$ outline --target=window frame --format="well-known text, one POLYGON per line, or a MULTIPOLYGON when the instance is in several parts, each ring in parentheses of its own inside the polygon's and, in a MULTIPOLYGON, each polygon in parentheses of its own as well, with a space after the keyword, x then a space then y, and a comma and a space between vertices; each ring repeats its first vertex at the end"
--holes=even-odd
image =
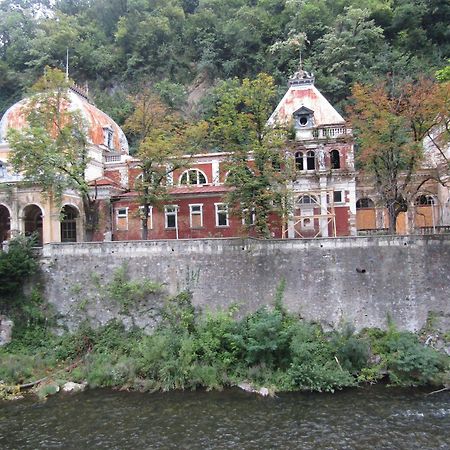
POLYGON ((339 190, 334 190, 333 193, 333 203, 337 204, 341 204, 345 203, 344 199, 345 197, 343 193, 345 191, 339 190), (336 194, 339 194, 340 198, 338 201, 336 198, 336 194))
POLYGON ((330 162, 330 167, 332 170, 336 170, 341 169, 341 155, 338 149, 334 149, 329 152, 330 162), (337 153, 337 159, 332 155, 336 155, 337 153), (334 166, 337 165, 337 167, 334 166))
POLYGON ((203 218, 203 204, 195 203, 197 204, 189 204, 189 220, 190 228, 193 229, 200 229, 204 227, 203 218), (200 226, 193 226, 193 216, 200 216, 200 226), (193 211, 194 206, 195 207, 199 207, 201 209, 198 211, 193 211))
POLYGON ((227 203, 221 203, 215 203, 215 224, 216 228, 226 228, 230 226, 229 221, 229 207, 227 203), (225 213, 226 224, 222 225, 219 222, 219 214, 222 214, 225 213))
MULTIPOLYGON (((147 223, 147 229, 153 229, 153 206, 151 205, 148 206, 147 223)), ((142 205, 140 206, 139 207, 139 213, 141 230, 142 228, 142 224, 143 212, 144 206, 142 205)))
POLYGON ((203 186, 208 184, 208 179, 205 173, 201 170, 196 168, 186 170, 180 175, 179 179, 179 183, 177 183, 181 186, 203 186), (193 172, 197 173, 196 174, 196 183, 192 183, 191 180, 191 175, 189 175, 193 172), (204 177, 205 182, 204 183, 200 183, 200 176, 204 177), (186 183, 183 183, 183 177, 186 176, 186 183))
POLYGON ((177 205, 165 205, 164 208, 164 224, 165 230, 177 230, 178 228, 178 216, 179 206, 177 205), (168 217, 170 216, 175 218, 175 222, 173 227, 169 227, 168 224, 168 217), (173 209, 173 211, 169 211, 169 209, 173 209))

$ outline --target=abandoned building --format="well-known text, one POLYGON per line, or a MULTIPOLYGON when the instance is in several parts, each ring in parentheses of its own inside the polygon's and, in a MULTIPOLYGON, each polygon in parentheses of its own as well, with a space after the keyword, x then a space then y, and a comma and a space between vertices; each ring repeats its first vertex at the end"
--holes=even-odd
MULTIPOLYGON (((290 157, 294 160, 297 176, 291 187, 293 208, 286 226, 274 225, 271 232, 274 238, 303 238, 351 236, 386 232, 388 220, 386 210, 379 202, 373 184, 355 169, 353 134, 346 122, 314 85, 314 76, 300 69, 289 80, 288 90, 268 121, 269 125, 294 123, 295 136, 290 157)), ((70 108, 79 111, 85 119, 89 146, 89 163, 85 175, 101 205, 99 225, 93 236, 94 240, 136 240, 141 238, 141 208, 135 182, 142 176, 138 160, 130 155, 127 140, 122 130, 112 119, 93 105, 82 89, 74 87, 69 90, 70 108)), ((161 207, 150 207, 148 214, 148 239, 175 239, 243 236, 246 232, 241 219, 231 215, 224 198, 230 188, 226 183, 228 153, 205 153, 194 156, 187 169, 174 171, 168 178, 170 201, 161 207)), ((56 203, 37 186, 24 185, 20 174, 14 173, 8 163, 9 147, 6 139, 7 129, 23 127, 25 123, 24 112, 25 99, 10 107, 0 121, 0 243, 19 233, 38 234, 40 244, 52 242, 76 242, 85 241, 83 205, 77 192, 64 192, 61 202, 56 203)), ((430 182, 424 184, 412 201, 408 211, 399 215, 397 228, 400 233, 436 232, 450 226, 449 191, 442 183, 430 182)), ((418 175, 432 171, 439 171, 448 178, 446 167, 436 160, 431 143, 425 142, 426 163, 418 175)))

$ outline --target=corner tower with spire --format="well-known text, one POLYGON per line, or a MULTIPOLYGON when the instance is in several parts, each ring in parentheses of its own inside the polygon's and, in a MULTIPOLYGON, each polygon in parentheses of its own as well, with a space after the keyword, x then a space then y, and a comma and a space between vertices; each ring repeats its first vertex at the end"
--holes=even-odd
POLYGON ((324 237, 340 235, 356 235, 356 195, 352 129, 348 128, 345 120, 316 87, 314 75, 300 67, 288 80, 288 90, 270 117, 268 125, 291 128, 295 137, 291 145, 292 157, 295 161, 297 177, 292 185, 293 197, 293 210, 287 233, 289 238, 316 237, 324 237))

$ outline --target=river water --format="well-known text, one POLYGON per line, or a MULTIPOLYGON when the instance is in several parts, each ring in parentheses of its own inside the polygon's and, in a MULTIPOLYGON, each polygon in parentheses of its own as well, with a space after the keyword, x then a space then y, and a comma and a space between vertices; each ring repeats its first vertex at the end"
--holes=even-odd
POLYGON ((54 396, 45 402, 38 402, 30 398, 16 402, 0 403, 0 449, 180 449, 419 449, 450 449, 450 391, 426 396, 423 390, 402 390, 379 386, 369 388, 350 390, 333 394, 284 394, 274 398, 264 398, 233 389, 220 392, 175 392, 160 394, 147 394, 94 390, 79 394, 54 396))

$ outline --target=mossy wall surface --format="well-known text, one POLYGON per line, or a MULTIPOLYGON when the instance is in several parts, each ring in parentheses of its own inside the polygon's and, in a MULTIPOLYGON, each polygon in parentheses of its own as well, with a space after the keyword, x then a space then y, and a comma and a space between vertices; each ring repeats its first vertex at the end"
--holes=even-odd
POLYGON ((351 322, 359 329, 366 327, 386 327, 387 317, 391 316, 399 328, 414 331, 423 327, 430 313, 448 329, 450 318, 450 236, 403 236, 399 237, 362 237, 298 240, 217 239, 55 244, 44 245, 42 261, 47 297, 61 315, 61 323, 73 328, 87 318, 94 324, 103 324, 112 318, 119 317, 128 325, 134 324, 151 329, 158 319, 158 311, 165 297, 185 289, 192 290, 194 304, 206 310, 224 308, 238 303, 243 313, 253 311, 265 305, 273 304, 277 285, 285 278, 284 303, 288 310, 299 313, 305 319, 317 321, 326 327, 334 327, 343 322, 351 322), (130 280, 151 280, 163 284, 162 292, 150 295, 146 299, 128 303, 127 308, 112 299, 108 287, 116 272, 124 266, 130 280))

